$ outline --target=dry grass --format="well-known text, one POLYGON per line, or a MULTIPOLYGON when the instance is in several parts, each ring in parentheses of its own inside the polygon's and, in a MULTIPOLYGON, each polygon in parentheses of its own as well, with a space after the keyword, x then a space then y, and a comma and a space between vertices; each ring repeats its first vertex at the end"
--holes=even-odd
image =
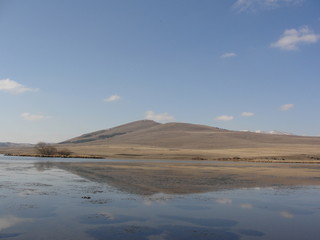
POLYGON ((77 154, 97 155, 109 158, 122 158, 145 159, 192 159, 215 160, 220 160, 235 159, 239 158, 243 160, 277 160, 308 161, 315 161, 320 160, 320 149, 318 146, 310 145, 283 145, 274 147, 256 148, 241 148, 219 149, 186 149, 168 148, 150 147, 135 145, 94 145, 90 146, 67 146, 71 151, 77 154))

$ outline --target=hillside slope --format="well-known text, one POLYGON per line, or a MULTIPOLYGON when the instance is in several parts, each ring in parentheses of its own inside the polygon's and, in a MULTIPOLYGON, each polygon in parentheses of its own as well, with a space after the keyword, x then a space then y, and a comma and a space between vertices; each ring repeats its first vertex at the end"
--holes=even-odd
POLYGON ((143 121, 138 121, 129 123, 115 127, 109 129, 103 130, 98 131, 81 135, 81 136, 70 139, 63 142, 60 143, 62 144, 68 144, 72 143, 73 144, 84 143, 97 142, 102 141, 113 138, 117 136, 126 134, 155 126, 160 125, 160 123, 148 120, 141 120, 143 121))

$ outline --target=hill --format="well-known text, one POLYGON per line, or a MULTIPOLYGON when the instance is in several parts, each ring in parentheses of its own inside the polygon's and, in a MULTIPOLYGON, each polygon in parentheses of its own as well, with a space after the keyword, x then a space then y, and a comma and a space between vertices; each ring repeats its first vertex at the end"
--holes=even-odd
MULTIPOLYGON (((287 134, 281 132, 263 133, 259 133, 244 131, 233 131, 209 126, 194 124, 173 122, 164 124, 149 120, 141 120, 108 129, 98 131, 85 134, 54 145, 59 150, 67 149, 72 152, 72 156, 112 158, 161 159, 173 160, 178 159, 185 160, 189 159, 198 160, 248 161, 271 162, 312 163, 320 163, 320 137, 312 137, 298 136, 287 134)), ((15 147, 5 142, 0 149, 0 153, 5 154, 27 156, 32 156, 36 153, 33 145, 15 147)))
POLYGON ((170 123, 162 124, 149 120, 141 120, 112 128, 85 134, 75 138, 65 141, 59 144, 84 145, 134 145, 167 148, 192 149, 217 149, 270 147, 281 144, 290 145, 296 145, 300 144, 311 145, 316 145, 320 146, 320 137, 309 137, 292 135, 276 134, 269 134, 228 130, 209 126, 185 123, 170 123))

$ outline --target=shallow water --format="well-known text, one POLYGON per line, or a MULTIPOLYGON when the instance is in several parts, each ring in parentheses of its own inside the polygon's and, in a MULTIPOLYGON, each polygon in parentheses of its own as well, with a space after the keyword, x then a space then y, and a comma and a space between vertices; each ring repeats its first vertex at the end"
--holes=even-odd
MULTIPOLYGON (((211 239, 216 240, 259 239, 311 239, 319 239, 320 233, 320 187, 296 187, 285 189, 245 189, 211 192, 199 194, 179 195, 156 194, 151 196, 139 196, 120 191, 106 184, 93 182, 57 168, 46 167, 46 164, 39 165, 34 163, 41 161, 54 161, 54 159, 22 158, 0 156, 0 239, 145 239, 149 240, 182 239, 211 239)), ((57 159, 57 161, 70 161, 70 159, 57 159)), ((88 160, 71 159, 71 161, 86 161, 88 160)))

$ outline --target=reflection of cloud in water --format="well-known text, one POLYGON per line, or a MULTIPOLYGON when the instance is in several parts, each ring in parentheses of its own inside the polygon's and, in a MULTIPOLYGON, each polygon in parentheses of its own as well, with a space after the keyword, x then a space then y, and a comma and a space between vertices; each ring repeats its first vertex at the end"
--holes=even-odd
POLYGON ((249 209, 253 208, 253 205, 248 203, 245 203, 240 205, 241 207, 241 208, 245 209, 249 209))
POLYGON ((11 216, 4 216, 6 217, 1 217, 0 220, 0 231, 1 231, 5 229, 9 228, 17 224, 24 222, 28 222, 32 221, 31 219, 17 218, 19 217, 11 216))
POLYGON ((220 199, 216 199, 215 202, 221 204, 232 204, 232 199, 226 198, 218 198, 220 199))
POLYGON ((20 233, 0 233, 0 239, 17 238, 15 237, 17 237, 21 235, 20 233))
POLYGON ((290 219, 294 218, 294 214, 291 213, 287 211, 282 211, 281 210, 280 215, 285 218, 290 219))
POLYGON ((199 211, 208 210, 208 206, 204 206, 206 205, 202 206, 189 204, 179 204, 175 206, 175 208, 182 209, 182 210, 195 211, 199 211))
POLYGON ((152 201, 151 201, 148 199, 147 199, 143 201, 143 204, 146 206, 151 206, 152 205, 152 201))
POLYGON ((100 213, 96 214, 92 214, 84 215, 79 217, 81 223, 88 224, 94 224, 92 225, 99 224, 117 224, 131 222, 144 222, 148 219, 145 218, 132 216, 124 215, 115 215, 108 213, 100 213))
POLYGON ((258 231, 250 229, 241 229, 237 231, 239 232, 239 233, 246 236, 254 236, 258 237, 266 235, 265 234, 265 233, 258 231))
POLYGON ((85 231, 96 240, 106 240, 104 239, 121 240, 127 239, 134 240, 139 240, 143 239, 152 240, 180 239, 189 240, 199 239, 204 240, 240 240, 242 236, 237 233, 232 232, 225 228, 214 229, 212 228, 206 228, 194 226, 184 226, 173 224, 175 225, 164 225, 157 227, 148 227, 140 225, 128 225, 108 226, 104 226, 92 229, 85 231))
POLYGON ((114 220, 115 218, 116 217, 112 214, 107 212, 102 212, 98 214, 106 218, 107 219, 114 220))
POLYGON ((209 218, 194 218, 178 216, 160 215, 163 218, 169 219, 169 220, 178 222, 196 224, 194 225, 199 225, 203 227, 230 227, 234 226, 239 223, 238 222, 230 219, 209 218))
POLYGON ((167 234, 165 233, 164 233, 157 235, 153 235, 147 236, 147 239, 150 240, 166 240, 167 238, 167 234))
POLYGON ((21 189, 23 190, 19 190, 21 191, 17 193, 17 196, 22 197, 23 197, 31 195, 37 195, 37 193, 35 189, 21 189))
POLYGON ((153 203, 166 204, 167 202, 168 201, 174 197, 164 194, 154 194, 154 195, 147 197, 145 197, 143 202, 145 206, 151 206, 153 203))
POLYGON ((43 190, 31 188, 27 188, 25 189, 18 189, 18 191, 16 195, 19 197, 23 198, 27 196, 34 195, 57 195, 57 193, 55 192, 41 191, 43 190))

